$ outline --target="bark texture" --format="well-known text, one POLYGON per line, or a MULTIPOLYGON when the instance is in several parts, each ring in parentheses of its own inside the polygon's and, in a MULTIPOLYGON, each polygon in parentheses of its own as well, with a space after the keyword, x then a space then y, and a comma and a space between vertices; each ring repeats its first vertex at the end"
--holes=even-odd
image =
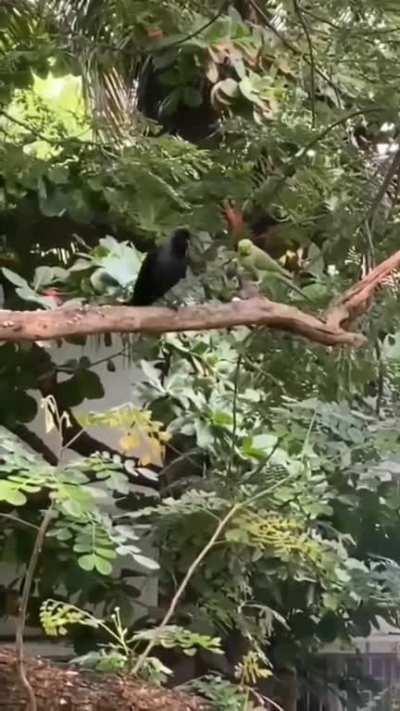
POLYGON ((103 333, 140 333, 160 334, 168 332, 199 331, 228 328, 243 325, 264 327, 289 332, 326 346, 344 346, 359 347, 366 344, 366 339, 362 334, 349 332, 354 321, 371 308, 377 288, 381 287, 390 276, 400 268, 400 251, 397 251, 346 292, 320 317, 305 313, 293 306, 273 302, 260 295, 227 304, 207 304, 174 310, 157 307, 106 307, 86 306, 79 308, 58 308, 52 311, 14 311, 0 310, 0 342, 37 341, 103 333))

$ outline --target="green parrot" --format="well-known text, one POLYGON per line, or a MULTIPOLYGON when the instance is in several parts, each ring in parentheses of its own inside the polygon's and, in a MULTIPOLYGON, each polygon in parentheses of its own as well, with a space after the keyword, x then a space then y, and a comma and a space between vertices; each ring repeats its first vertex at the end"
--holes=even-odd
POLYGON ((249 239, 241 239, 238 244, 238 249, 239 261, 249 272, 253 274, 256 280, 259 281, 261 277, 269 273, 273 277, 277 278, 282 282, 286 284, 300 295, 302 299, 309 300, 302 290, 294 283, 292 275, 273 258, 257 246, 249 239))

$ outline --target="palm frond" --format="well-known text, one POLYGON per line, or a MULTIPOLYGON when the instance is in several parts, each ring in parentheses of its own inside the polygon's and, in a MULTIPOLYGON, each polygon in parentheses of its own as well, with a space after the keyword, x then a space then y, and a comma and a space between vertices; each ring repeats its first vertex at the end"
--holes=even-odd
POLYGON ((101 134, 109 128, 116 133, 131 120, 134 109, 132 98, 137 59, 132 51, 131 58, 126 47, 126 39, 123 35, 124 3, 118 0, 52 0, 47 6, 53 14, 60 32, 66 40, 70 52, 79 62, 81 70, 85 100, 93 110, 95 122, 101 134))

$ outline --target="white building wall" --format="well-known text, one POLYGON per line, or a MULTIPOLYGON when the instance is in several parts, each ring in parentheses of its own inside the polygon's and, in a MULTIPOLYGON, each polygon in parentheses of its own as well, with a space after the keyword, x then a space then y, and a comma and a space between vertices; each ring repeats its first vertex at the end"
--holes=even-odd
MULTIPOLYGON (((114 360, 117 372, 109 372, 106 361, 90 368, 100 377, 104 390, 104 397, 100 399, 86 400, 75 409, 75 413, 85 414, 91 412, 102 413, 112 408, 132 403, 132 384, 139 381, 141 371, 129 364, 126 358, 120 356, 114 360)), ((84 347, 65 344, 59 347, 51 343, 51 357, 57 365, 65 364, 67 360, 78 359, 84 355, 94 362, 110 358, 122 348, 121 338, 114 337, 112 346, 106 346, 94 338, 90 338, 84 347)), ((38 413, 34 420, 26 425, 57 455, 59 451, 59 438, 56 431, 46 433, 44 411, 40 407, 40 394, 31 391, 31 395, 38 401, 38 413)), ((90 427, 90 434, 99 441, 120 452, 119 440, 125 431, 107 427, 90 427)), ((157 605, 157 581, 155 577, 150 579, 144 577, 135 579, 135 586, 141 590, 140 602, 150 605, 157 605)), ((42 650, 42 654, 61 655, 72 653, 70 648, 63 643, 35 641, 31 643, 30 651, 35 654, 42 650)), ((0 639, 13 635, 15 631, 14 619, 0 620, 0 639)), ((8 566, 0 563, 0 581, 15 578, 15 572, 8 566)), ((130 567, 135 570, 139 570, 130 557, 118 560, 116 574, 120 568, 130 567)), ((66 461, 79 459, 80 455, 70 449, 62 453, 66 461)), ((156 552, 149 549, 148 544, 143 543, 143 554, 154 558, 156 552)), ((37 637, 39 629, 27 629, 26 637, 32 636, 37 637)), ((143 607, 138 607, 138 613, 143 615, 143 607)), ((55 590, 54 597, 58 597, 55 590)), ((71 377, 65 374, 65 378, 71 377)))

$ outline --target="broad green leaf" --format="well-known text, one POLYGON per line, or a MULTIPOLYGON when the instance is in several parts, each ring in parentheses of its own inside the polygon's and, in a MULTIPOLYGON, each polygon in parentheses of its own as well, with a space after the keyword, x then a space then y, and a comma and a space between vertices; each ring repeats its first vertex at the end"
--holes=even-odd
POLYGON ((136 562, 140 565, 150 570, 158 570, 160 566, 157 562, 141 554, 134 554, 133 557, 135 561, 136 562))
POLYGON ((113 572, 112 571, 113 568, 111 563, 103 558, 96 555, 95 557, 94 555, 94 566, 97 570, 97 571, 103 575, 109 575, 113 572))
POLYGON ((12 484, 6 481, 2 480, 0 482, 0 500, 15 506, 23 506, 27 501, 26 496, 12 484))
POLYGON ((88 555, 86 555, 78 557, 78 562, 80 567, 85 570, 87 571, 91 571, 95 569, 96 565, 96 556, 92 554, 88 555))

